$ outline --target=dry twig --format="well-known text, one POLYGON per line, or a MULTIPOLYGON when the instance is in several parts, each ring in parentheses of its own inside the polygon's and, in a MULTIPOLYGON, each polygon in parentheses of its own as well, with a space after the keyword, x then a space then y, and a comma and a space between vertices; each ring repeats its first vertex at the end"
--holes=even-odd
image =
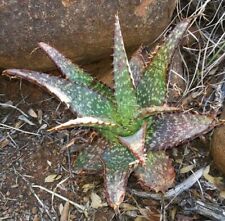
POLYGON ((15 169, 14 170, 15 174, 19 175, 25 182, 29 188, 31 192, 37 200, 39 204, 46 213, 51 221, 54 221, 55 220, 50 213, 47 207, 43 202, 38 196, 35 192, 30 182, 21 174, 15 169))
POLYGON ((2 127, 4 129, 13 130, 24 133, 37 136, 40 136, 40 134, 27 131, 17 128, 4 124, 0 123, 0 127, 2 127))
POLYGON ((86 212, 86 208, 83 206, 72 201, 65 197, 60 195, 60 194, 54 192, 46 188, 39 185, 34 185, 33 183, 32 187, 34 188, 38 188, 47 192, 67 202, 67 201, 76 208, 77 208, 79 212, 85 213, 86 212))
POLYGON ((202 202, 198 200, 194 202, 191 202, 195 205, 192 207, 188 206, 184 208, 186 211, 193 212, 197 213, 205 217, 207 217, 215 221, 221 221, 225 220, 225 209, 214 204, 210 203, 208 203, 202 202))

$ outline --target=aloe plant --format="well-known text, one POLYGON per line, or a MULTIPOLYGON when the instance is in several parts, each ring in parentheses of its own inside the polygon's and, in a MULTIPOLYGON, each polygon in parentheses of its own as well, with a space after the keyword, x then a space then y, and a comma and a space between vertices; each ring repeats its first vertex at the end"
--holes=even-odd
POLYGON ((45 43, 38 43, 63 73, 63 77, 51 76, 47 74, 26 70, 11 69, 4 71, 5 75, 24 79, 43 87, 67 105, 72 111, 77 113, 78 117, 49 130, 56 131, 61 129, 80 126, 87 127, 92 127, 98 131, 105 140, 104 144, 89 145, 81 151, 75 162, 74 169, 77 173, 82 172, 99 172, 103 170, 106 195, 109 205, 117 210, 125 195, 129 175, 133 172, 143 187, 152 190, 164 192, 173 185, 175 174, 171 159, 166 155, 165 150, 178 145, 210 130, 216 125, 212 117, 189 112, 183 112, 178 108, 169 106, 166 102, 168 71, 173 54, 189 24, 188 20, 183 21, 177 25, 164 42, 149 55, 144 48, 140 48, 129 61, 126 54, 118 17, 116 15, 114 42, 114 52, 113 61, 115 86, 113 90, 109 88, 75 65, 56 50, 45 43))

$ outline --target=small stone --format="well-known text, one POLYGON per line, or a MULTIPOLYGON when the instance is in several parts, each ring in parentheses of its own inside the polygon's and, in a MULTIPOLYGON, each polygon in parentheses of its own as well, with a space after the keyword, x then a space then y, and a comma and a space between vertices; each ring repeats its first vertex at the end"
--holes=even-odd
MULTIPOLYGON (((211 146, 211 154, 213 158, 213 162, 218 169, 225 175, 225 125, 224 125, 215 129, 213 135, 211 146)), ((224 108, 220 118, 221 120, 225 120, 225 106, 224 108)))
POLYGON ((37 214, 38 210, 37 207, 33 207, 32 209, 32 213, 33 215, 37 214))

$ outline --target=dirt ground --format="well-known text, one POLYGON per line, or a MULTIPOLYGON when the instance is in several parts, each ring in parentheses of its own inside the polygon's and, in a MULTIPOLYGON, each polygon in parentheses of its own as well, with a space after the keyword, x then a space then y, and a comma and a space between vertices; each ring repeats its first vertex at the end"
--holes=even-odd
MULTIPOLYGON (((0 81, 0 153, 0 220, 30 220, 34 221, 43 220, 134 220, 150 220, 157 221, 162 220, 162 215, 167 220, 187 221, 192 220, 212 220, 209 218, 201 216, 194 206, 197 200, 206 203, 213 203, 217 206, 223 206, 223 191, 224 187, 221 182, 203 178, 191 188, 173 199, 160 201, 136 196, 128 191, 124 202, 121 206, 120 214, 116 215, 107 205, 104 196, 102 175, 77 175, 73 173, 73 162, 76 157, 75 149, 79 148, 79 144, 73 144, 67 149, 66 145, 78 134, 78 143, 86 142, 93 132, 80 129, 51 133, 46 130, 59 122, 63 122, 73 117, 72 113, 55 99, 40 89, 28 83, 7 79, 1 76, 0 81), (86 207, 85 212, 81 212, 72 203, 86 207), (68 209, 66 202, 68 199, 72 201, 68 209), (87 140, 79 140, 82 134, 87 140)), ((170 152, 177 172, 177 185, 199 168, 211 164, 209 156, 208 141, 202 138, 192 143, 176 149, 170 152)), ((131 176, 128 186, 129 190, 134 189, 140 189, 136 179, 131 176)), ((212 166, 211 168, 212 178, 217 175, 212 166)))

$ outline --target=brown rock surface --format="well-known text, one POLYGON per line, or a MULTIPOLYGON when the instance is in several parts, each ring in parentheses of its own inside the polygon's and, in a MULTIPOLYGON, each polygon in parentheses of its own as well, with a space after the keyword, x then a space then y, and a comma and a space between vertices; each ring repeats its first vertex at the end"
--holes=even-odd
MULTIPOLYGON (((213 159, 214 164, 215 164, 220 171, 224 174, 225 174, 225 125, 224 125, 215 129, 213 136, 211 147, 211 152, 213 159)), ((225 120, 225 109, 224 107, 223 112, 221 116, 221 119, 225 120)))
POLYGON ((114 15, 118 12, 121 21, 124 38, 126 46, 131 51, 141 44, 152 42, 159 35, 169 22, 170 18, 175 6, 175 0, 117 0, 113 1, 103 0, 92 1, 78 0, 53 0, 49 1, 37 0, 0 0, 0 68, 25 68, 46 70, 51 69, 53 65, 40 50, 35 50, 38 42, 43 41, 50 44, 58 49, 68 57, 81 64, 90 63, 112 54, 112 43, 114 15))

